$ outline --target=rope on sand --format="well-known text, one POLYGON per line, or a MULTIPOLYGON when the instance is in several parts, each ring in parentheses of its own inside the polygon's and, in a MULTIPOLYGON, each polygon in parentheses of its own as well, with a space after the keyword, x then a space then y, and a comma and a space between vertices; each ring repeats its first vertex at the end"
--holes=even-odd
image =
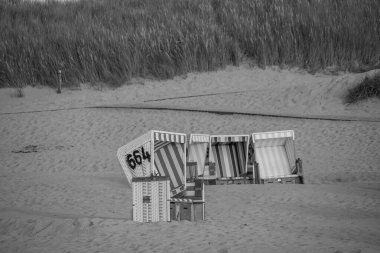
POLYGON ((373 122, 380 122, 380 118, 360 117, 344 116, 322 115, 312 115, 290 114, 282 114, 263 112, 257 112, 245 110, 240 110, 224 108, 207 108, 207 109, 195 107, 185 107, 170 105, 162 105, 140 104, 126 104, 124 105, 109 105, 95 106, 90 108, 107 109, 132 109, 155 110, 170 110, 179 111, 198 112, 219 114, 226 115, 234 115, 232 114, 241 115, 253 116, 272 117, 289 118, 302 119, 319 120, 342 121, 350 121, 373 122))
POLYGON ((64 111, 73 110, 78 110, 83 109, 90 108, 92 107, 73 107, 71 108, 62 108, 52 109, 38 110, 26 111, 12 112, 8 112, 0 113, 0 115, 5 115, 22 114, 32 113, 45 112, 64 111))
POLYGON ((154 102, 167 100, 171 100, 187 98, 201 97, 210 96, 220 95, 231 94, 236 94, 248 92, 257 91, 264 91, 262 90, 254 90, 250 89, 252 90, 242 90, 238 91, 222 92, 214 93, 200 94, 184 96, 174 97, 167 97, 155 99, 145 100, 142 102, 154 102))

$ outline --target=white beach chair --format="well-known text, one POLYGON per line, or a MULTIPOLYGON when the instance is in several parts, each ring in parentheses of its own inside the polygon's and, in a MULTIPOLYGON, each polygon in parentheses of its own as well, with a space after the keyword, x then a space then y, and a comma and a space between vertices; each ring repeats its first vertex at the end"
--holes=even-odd
POLYGON ((296 159, 294 141, 294 130, 288 130, 286 131, 264 132, 252 134, 252 139, 254 146, 254 154, 257 170, 262 183, 303 183, 302 162, 300 159, 296 159))
POLYGON ((117 156, 129 183, 131 183, 133 177, 150 177, 152 174, 158 176, 168 176, 170 180, 171 197, 185 190, 186 176, 186 134, 153 130, 137 138, 126 145, 118 149, 117 156))

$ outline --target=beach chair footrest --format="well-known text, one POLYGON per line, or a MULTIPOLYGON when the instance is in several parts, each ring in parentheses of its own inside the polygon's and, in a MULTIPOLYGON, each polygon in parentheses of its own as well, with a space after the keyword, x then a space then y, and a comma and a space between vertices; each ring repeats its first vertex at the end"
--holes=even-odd
POLYGON ((299 176, 293 176, 291 177, 283 177, 275 178, 265 179, 261 179, 261 184, 302 184, 302 178, 299 176))
POLYGON ((194 221, 200 221, 205 219, 205 202, 201 201, 197 202, 193 202, 171 201, 170 206, 170 217, 171 221, 179 221, 183 220, 194 221))
POLYGON ((216 179, 205 179, 204 182, 205 185, 216 185, 216 179))
POLYGON ((221 178, 216 180, 216 185, 220 185, 237 184, 253 184, 253 180, 247 177, 245 178, 221 178))

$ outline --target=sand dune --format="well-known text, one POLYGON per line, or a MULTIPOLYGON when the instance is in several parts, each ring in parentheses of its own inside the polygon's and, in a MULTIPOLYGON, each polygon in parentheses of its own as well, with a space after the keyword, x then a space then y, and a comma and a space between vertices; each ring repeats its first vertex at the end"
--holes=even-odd
POLYGON ((357 105, 351 106, 344 104, 343 98, 349 88, 353 87, 366 77, 370 77, 380 73, 379 69, 360 74, 344 73, 337 75, 319 73, 312 75, 300 70, 282 70, 274 67, 264 70, 244 65, 240 67, 229 67, 225 70, 197 74, 193 73, 166 81, 155 81, 140 79, 134 79, 128 85, 112 90, 107 89, 99 84, 96 89, 90 89, 84 83, 81 90, 75 90, 66 89, 63 94, 56 94, 55 89, 37 88, 26 87, 25 91, 26 97, 22 99, 13 99, 14 90, 4 88, 0 94, 1 107, 0 113, 10 112, 67 108, 109 104, 135 103, 150 100, 178 97, 220 93, 228 93, 211 96, 165 100, 154 104, 172 104, 206 106, 216 107, 220 106, 241 109, 250 109, 255 111, 272 112, 291 112, 301 114, 368 116, 380 117, 380 107, 377 100, 373 99, 357 105))
POLYGON ((14 98, 10 89, 0 90, 0 161, 0 252, 251 252, 378 252, 380 231, 380 155, 380 122, 314 120, 237 115, 224 115, 196 112, 164 111, 128 109, 85 108, 73 110, 43 111, 48 110, 110 104, 137 103, 152 99, 219 92, 227 94, 150 102, 157 105, 208 106, 260 110, 269 112, 349 116, 380 117, 380 103, 375 99, 351 106, 341 103, 344 93, 364 77, 375 74, 379 70, 361 74, 310 75, 301 71, 272 69, 262 70, 244 66, 215 72, 189 75, 164 82, 141 80, 135 80, 133 84, 113 90, 105 89, 101 91, 85 88, 81 90, 66 90, 60 95, 47 88, 26 88, 24 98, 14 98), (132 194, 116 157, 117 148, 151 129, 155 129, 188 133, 241 134, 264 131, 294 129, 296 136, 296 154, 303 159, 306 185, 237 185, 207 186, 206 191, 206 222, 176 222, 152 224, 139 224, 131 221, 132 194), (3 114, 40 110, 35 113, 3 114))

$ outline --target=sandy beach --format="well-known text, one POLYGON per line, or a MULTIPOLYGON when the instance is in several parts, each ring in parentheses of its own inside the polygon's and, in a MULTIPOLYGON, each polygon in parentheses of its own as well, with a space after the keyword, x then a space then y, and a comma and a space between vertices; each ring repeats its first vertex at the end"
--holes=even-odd
POLYGON ((351 106, 344 103, 344 95, 364 78, 380 74, 380 69, 358 74, 350 73, 319 73, 312 75, 302 70, 271 67, 264 69, 244 65, 207 73, 193 73, 165 81, 134 79, 115 90, 99 84, 96 89, 84 84, 79 88, 66 88, 58 95, 53 88, 31 87, 24 88, 24 98, 17 98, 13 89, 0 89, 0 252, 380 252, 380 121, 380 101, 374 98, 351 106), (187 133, 236 134, 293 129, 295 133, 296 155, 304 161, 305 185, 232 185, 206 186, 206 220, 201 222, 179 222, 140 224, 132 221, 132 193, 116 156, 117 149, 150 129, 187 133), (90 108, 95 106, 132 104, 143 103, 153 106, 173 106, 250 111, 281 115, 291 114, 360 118, 356 121, 291 118, 164 110, 147 110, 120 108, 90 108))

